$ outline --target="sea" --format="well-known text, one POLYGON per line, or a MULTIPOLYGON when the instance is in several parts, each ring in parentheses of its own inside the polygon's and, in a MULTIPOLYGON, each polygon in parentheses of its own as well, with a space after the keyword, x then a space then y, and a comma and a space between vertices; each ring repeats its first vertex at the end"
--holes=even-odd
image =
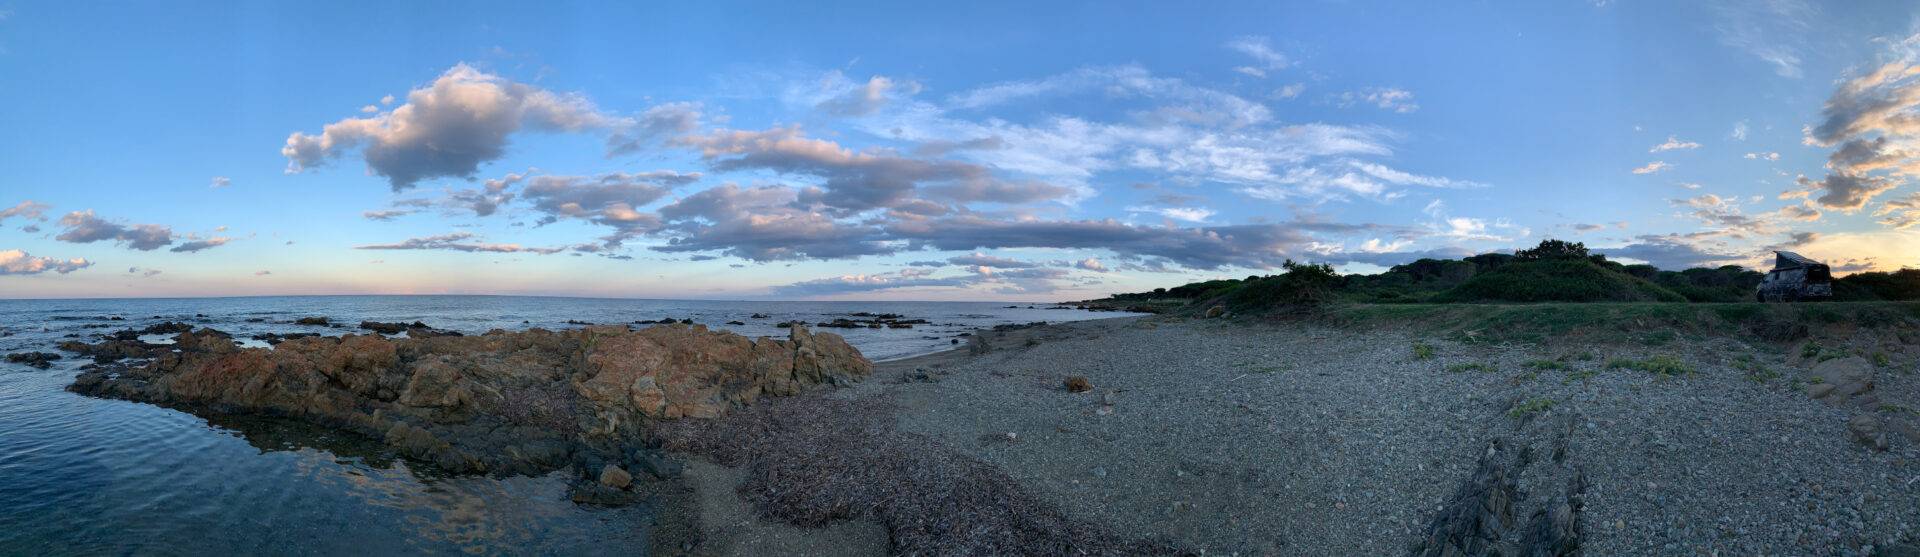
MULTIPOLYGON (((64 390, 86 361, 67 354, 48 370, 0 361, 0 555, 340 554, 644 554, 652 511, 644 505, 613 509, 579 506, 567 500, 564 472, 537 477, 453 476, 396 456, 378 441, 279 418, 203 418, 146 404, 83 397, 64 390)), ((175 320, 226 331, 240 341, 261 333, 369 334, 356 328, 361 321, 413 322, 474 335, 495 329, 576 329, 582 322, 612 324, 680 318, 746 335, 785 337, 780 321, 822 322, 862 312, 930 321, 911 329, 832 329, 876 362, 946 349, 964 332, 997 324, 1070 321, 1126 315, 1066 309, 1040 303, 700 301, 497 296, 304 296, 161 299, 0 300, 0 354, 28 351, 60 352, 53 345, 71 339, 96 340, 102 334, 175 320), (326 317, 344 328, 293 324, 301 317, 326 317)))

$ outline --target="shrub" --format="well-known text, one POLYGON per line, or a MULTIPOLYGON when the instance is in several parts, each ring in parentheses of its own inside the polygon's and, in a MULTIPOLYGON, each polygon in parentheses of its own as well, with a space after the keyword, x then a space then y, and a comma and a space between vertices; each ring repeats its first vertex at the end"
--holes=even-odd
POLYGON ((1435 357, 1435 348, 1431 345, 1421 342, 1417 342, 1412 345, 1413 356, 1415 360, 1428 360, 1435 357))

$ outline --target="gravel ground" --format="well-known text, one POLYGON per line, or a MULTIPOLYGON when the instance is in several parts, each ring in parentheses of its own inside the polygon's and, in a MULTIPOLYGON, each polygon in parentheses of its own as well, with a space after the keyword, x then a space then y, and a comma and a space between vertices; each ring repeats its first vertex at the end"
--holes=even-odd
POLYGON ((995 465, 1029 491, 1072 516, 1209 554, 1393 554, 1413 549, 1497 439, 1516 485, 1511 525, 1494 533, 1500 543, 1519 542, 1523 522, 1576 488, 1585 507, 1575 520, 1589 554, 1865 554, 1920 535, 1920 446, 1896 433, 1885 452, 1852 441, 1846 422, 1863 411, 1910 422, 1916 378, 1908 359, 1878 373, 1881 410, 1845 408, 1810 399, 1800 391, 1801 363, 1784 349, 1719 339, 1679 339, 1662 346, 1495 347, 1450 343, 1403 332, 1127 318, 1054 326, 1035 332, 1037 343, 1007 340, 978 358, 893 362, 865 386, 830 394, 836 398, 880 397, 897 408, 897 427, 995 465), (1672 355, 1694 371, 1677 377, 1605 366, 1607 359, 1672 355), (1762 383, 1733 365, 1742 354, 1781 376, 1762 383), (1090 378, 1093 391, 1073 394, 1060 386, 1072 374, 1090 378), (931 383, 888 378, 934 364, 931 383), (1528 361, 1557 358, 1567 369, 1532 369, 1528 361), (1415 358, 1415 343, 1433 346, 1431 359, 1415 358), (1584 490, 1572 480, 1584 472, 1584 490))

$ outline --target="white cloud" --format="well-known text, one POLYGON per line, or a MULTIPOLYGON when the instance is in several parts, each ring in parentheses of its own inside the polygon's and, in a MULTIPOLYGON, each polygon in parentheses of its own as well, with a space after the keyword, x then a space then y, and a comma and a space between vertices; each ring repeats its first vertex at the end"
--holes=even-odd
POLYGON ((47 257, 35 257, 22 250, 0 250, 0 275, 24 275, 39 274, 49 271, 65 274, 91 266, 93 263, 83 258, 63 260, 47 257))
POLYGON ((1669 169, 1673 166, 1663 161, 1655 161, 1643 166, 1636 168, 1631 171, 1634 174, 1654 174, 1669 169))
POLYGON ((1781 156, 1779 152, 1749 152, 1744 155, 1744 158, 1750 160, 1757 160, 1778 161, 1781 156))
POLYGON ((1747 121, 1743 120, 1735 123, 1728 137, 1738 141, 1744 141, 1748 138, 1749 132, 1749 127, 1747 121))
POLYGON ((1291 65, 1289 58, 1272 47, 1269 40, 1263 37, 1254 37, 1250 36, 1238 38, 1227 43, 1227 47, 1250 57, 1254 60, 1254 65, 1235 68, 1239 71, 1260 77, 1266 77, 1266 72, 1285 69, 1291 65))
POLYGON ((228 177, 222 176, 214 176, 210 182, 210 189, 217 189, 227 187, 231 185, 231 181, 228 177))
POLYGON ((1689 150, 1701 147, 1700 143, 1680 140, 1674 136, 1669 136, 1666 141, 1651 148, 1648 152, 1653 153, 1674 150, 1689 150))
POLYGON ((1340 106, 1345 107, 1361 104, 1368 104, 1384 110, 1388 110, 1398 113, 1410 113, 1416 111, 1421 107, 1414 101, 1414 94, 1407 90, 1396 88, 1370 88, 1359 91, 1353 91, 1342 93, 1337 100, 1340 106))

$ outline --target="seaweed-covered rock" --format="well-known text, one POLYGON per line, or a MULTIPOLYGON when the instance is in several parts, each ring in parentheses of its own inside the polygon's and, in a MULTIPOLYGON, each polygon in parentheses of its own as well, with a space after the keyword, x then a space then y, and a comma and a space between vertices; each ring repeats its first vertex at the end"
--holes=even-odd
POLYGON ((17 363, 41 369, 46 369, 50 367, 52 362, 61 359, 60 355, 52 353, 40 352, 24 352, 20 353, 14 353, 6 355, 6 361, 13 363, 17 363))

